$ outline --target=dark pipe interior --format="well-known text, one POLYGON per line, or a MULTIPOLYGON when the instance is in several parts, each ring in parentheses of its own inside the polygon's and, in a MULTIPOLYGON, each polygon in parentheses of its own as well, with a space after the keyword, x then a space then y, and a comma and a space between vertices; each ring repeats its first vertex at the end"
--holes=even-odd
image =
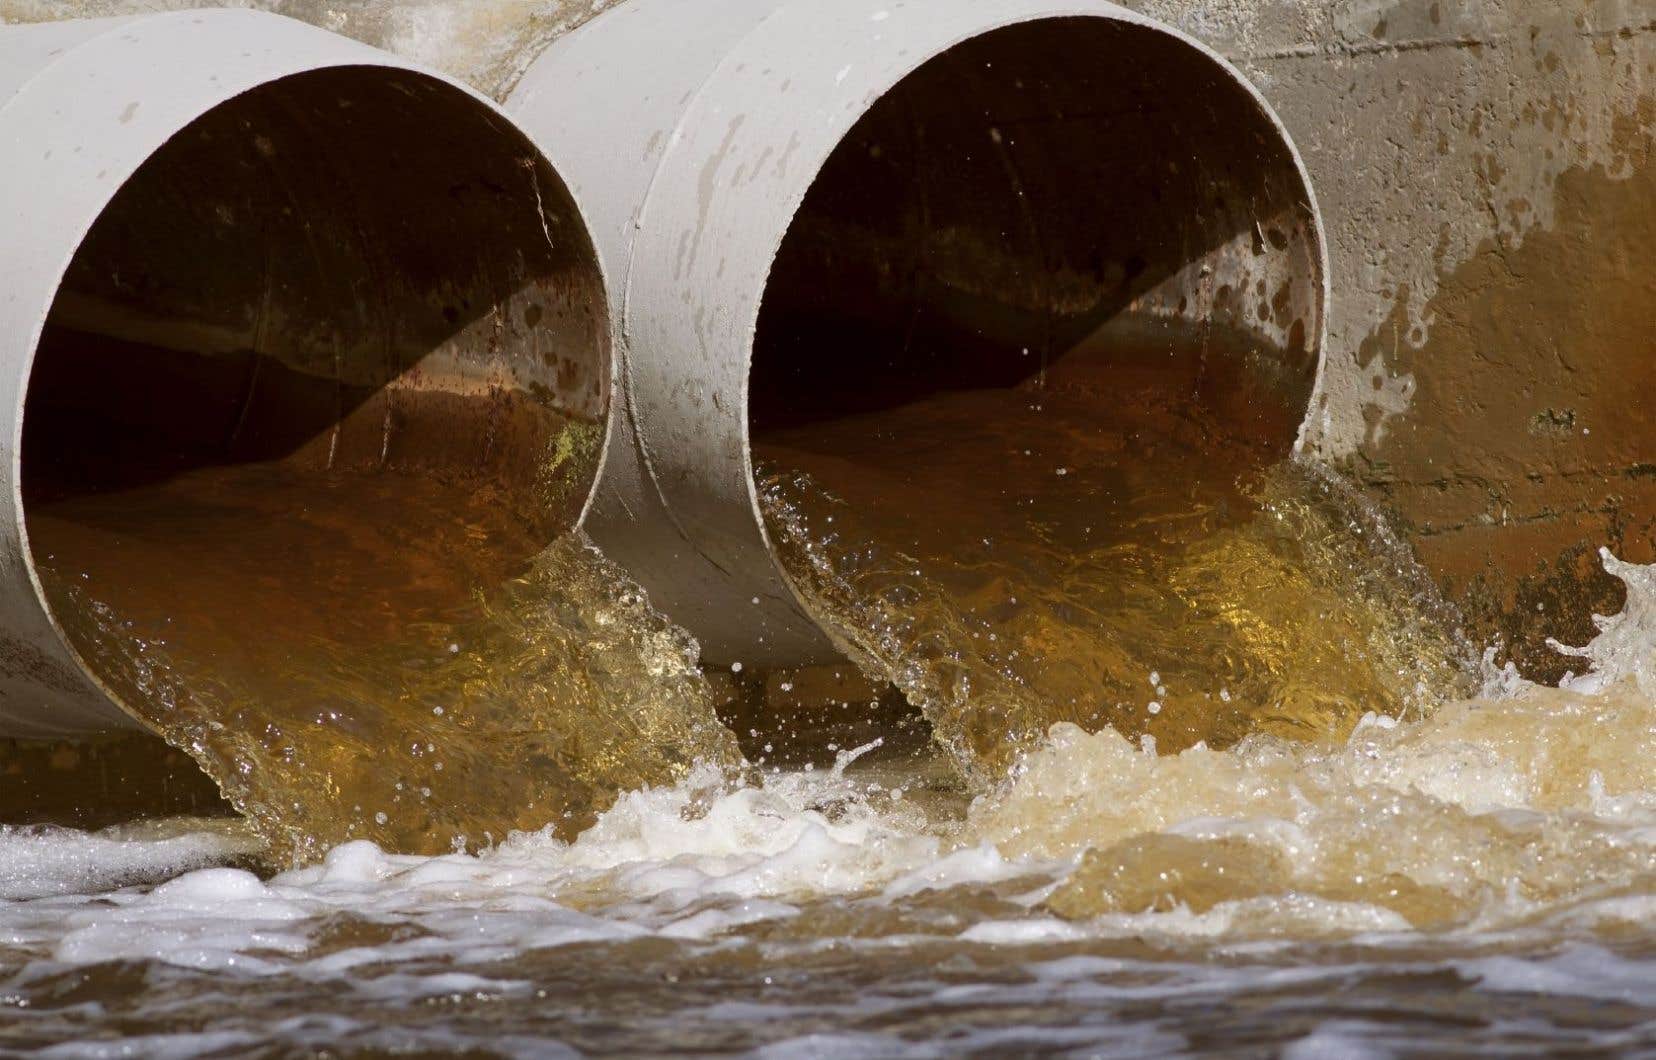
POLYGON ((751 377, 750 419, 758 440, 769 430, 898 405, 941 390, 1014 386, 1043 375, 1104 389, 1123 376, 1224 402, 1236 415, 1290 443, 1314 382, 1321 307, 1313 218, 1297 168, 1268 116, 1206 56, 1163 33, 1104 19, 1068 18, 1019 25, 974 38, 926 64, 880 100, 836 150, 810 191, 774 265, 759 323, 751 377))
POLYGON ((567 190, 523 136, 453 87, 410 73, 354 66, 302 74, 253 90, 209 112, 172 138, 121 188, 80 247, 60 289, 34 363, 26 405, 23 470, 27 503, 126 489, 204 467, 280 461, 293 469, 406 472, 496 483, 506 502, 551 533, 570 525, 583 502, 591 471, 554 499, 538 493, 548 450, 569 423, 601 423, 606 412, 608 367, 602 289, 593 251, 567 190))

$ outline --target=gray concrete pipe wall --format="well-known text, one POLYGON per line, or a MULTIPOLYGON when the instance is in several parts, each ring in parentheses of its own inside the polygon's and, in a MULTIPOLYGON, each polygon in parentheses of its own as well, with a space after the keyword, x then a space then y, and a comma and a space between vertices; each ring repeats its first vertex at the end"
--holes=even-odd
POLYGON ((1104 2, 1037 0, 631 0, 558 40, 525 74, 506 107, 555 158, 586 208, 609 275, 623 386, 589 532, 648 587, 655 602, 699 637, 708 661, 773 667, 827 661, 836 654, 773 559, 754 491, 751 425, 810 392, 854 381, 878 389, 876 369, 909 320, 924 316, 935 340, 995 376, 994 360, 1045 342, 1053 355, 1084 346, 1127 345, 1151 328, 1235 332, 1262 349, 1264 382, 1306 408, 1323 347, 1326 282, 1323 235, 1309 181, 1291 141, 1260 94, 1212 50, 1165 25, 1104 2), (895 262, 927 274, 927 293, 896 291, 879 279, 895 262), (781 359, 796 367, 836 357, 832 370, 808 374, 787 394, 781 359), (933 235, 947 227, 948 253, 920 263, 904 257, 933 235))
MULTIPOLYGON (((494 476, 509 504, 542 472, 533 439, 543 414, 603 422, 611 388, 606 299, 598 261, 575 204, 551 164, 489 101, 440 74, 293 20, 245 11, 207 11, 0 28, 0 139, 8 148, 0 183, 0 595, 0 736, 55 737, 135 725, 72 651, 42 594, 27 526, 30 500, 73 482, 107 481, 149 458, 215 464, 282 460, 307 469, 451 469, 494 476), (499 417, 529 409, 512 425, 521 444, 494 442, 499 417)), ((554 516, 564 530, 578 519, 591 489, 577 489, 554 516)))

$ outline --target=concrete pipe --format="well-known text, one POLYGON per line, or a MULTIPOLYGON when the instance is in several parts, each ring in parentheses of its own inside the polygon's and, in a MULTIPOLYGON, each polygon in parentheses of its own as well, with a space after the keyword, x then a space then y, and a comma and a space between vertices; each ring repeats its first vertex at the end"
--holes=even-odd
MULTIPOLYGON (((0 523, 0 737, 55 737, 134 725, 96 660, 86 659, 43 589, 42 564, 56 544, 41 512, 54 504, 129 491, 203 468, 281 464, 287 476, 327 475, 329 491, 372 490, 377 518, 400 484, 439 479, 471 485, 495 505, 523 511, 543 541, 575 524, 589 498, 600 446, 554 498, 545 491, 546 448, 573 422, 601 432, 610 390, 609 328, 599 262, 567 187, 532 143, 482 97, 442 76, 293 20, 241 10, 0 27, 0 140, 8 146, 0 186, 0 436, 5 446, 0 523)), ((144 549, 110 558, 111 570, 203 546, 129 511, 120 533, 90 539, 96 549, 144 549)), ((273 615, 238 615, 250 637, 284 619, 273 615)), ((226 585, 215 606, 233 610, 243 585, 226 585)), ((182 592, 172 604, 182 617, 200 604, 182 592)))
MULTIPOLYGON (((784 667, 828 660, 836 654, 775 561, 757 503, 750 446, 756 431, 795 419, 857 411, 883 392, 1015 384, 1037 346, 1044 364, 1080 352, 1182 383, 1193 369, 1189 357, 1149 339, 1172 325, 1245 335, 1252 351, 1236 371, 1305 411, 1320 366, 1327 296, 1324 238, 1304 168, 1284 129, 1252 85, 1211 50, 1173 29, 1108 3, 1046 0, 633 0, 553 44, 508 100, 507 111, 557 157, 590 219, 613 285, 611 311, 620 329, 623 395, 588 531, 650 589, 656 602, 699 636, 708 660, 784 667)), ((1294 444, 1297 415, 1281 441, 1283 454, 1294 444)))

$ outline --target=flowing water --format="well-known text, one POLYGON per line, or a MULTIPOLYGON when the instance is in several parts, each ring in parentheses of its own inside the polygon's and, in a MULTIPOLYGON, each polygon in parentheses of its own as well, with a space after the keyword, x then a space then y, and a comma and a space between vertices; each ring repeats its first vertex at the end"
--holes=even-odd
POLYGON ((1252 732, 1313 738, 1346 734, 1366 713, 1417 717, 1429 704, 1469 691, 1475 653, 1457 639, 1448 609, 1383 522, 1329 476, 1271 457, 1271 429, 1197 402, 1118 384, 1108 415, 1100 418, 1098 394, 1044 382, 1022 388, 947 392, 892 409, 762 434, 761 492, 770 532, 793 583, 851 657, 923 708, 940 739, 970 776, 994 780, 1058 721, 1154 739, 1163 751, 1229 746, 1252 732))
POLYGON ((540 548, 537 535, 495 491, 423 474, 320 474, 265 464, 199 469, 152 484, 35 503, 28 519, 43 585, 71 644, 123 703, 168 740, 190 752, 283 860, 313 860, 337 842, 366 837, 398 850, 432 853, 488 843, 512 830, 552 824, 572 836, 624 789, 682 779, 696 763, 737 763, 734 740, 718 723, 692 640, 652 610, 640 589, 577 533, 540 548))
POLYGON ((1407 723, 1370 718, 1343 741, 1251 736, 1230 749, 1159 755, 1107 729, 1091 736, 1064 724, 1012 775, 976 801, 935 799, 854 762, 721 788, 717 771, 627 795, 571 844, 546 831, 520 834, 478 855, 393 856, 364 841, 336 847, 321 864, 264 879, 241 867, 257 845, 235 826, 178 820, 98 833, 14 829, 0 834, 0 1050, 53 1046, 59 1055, 110 1055, 117 1034, 134 1056, 746 1053, 770 1056, 1165 1055, 1205 1051, 1241 1056, 1637 1055, 1655 1045, 1656 798, 1648 767, 1656 748, 1652 575, 1638 570, 1628 619, 1599 644, 1592 674, 1567 691, 1507 685, 1407 723))
MULTIPOLYGON (((271 469, 216 471, 155 487, 166 533, 199 533, 200 576, 158 548, 139 592, 97 561, 160 516, 104 497, 52 508, 56 605, 96 599, 92 624, 126 655, 167 732, 210 763, 251 820, 168 819, 93 832, 41 827, 0 829, 0 1050, 74 1056, 736 1054, 772 1056, 1111 1055, 1633 1055, 1656 1046, 1656 571, 1606 562, 1630 586, 1627 608, 1584 653, 1583 676, 1543 689, 1485 663, 1476 688, 1406 560, 1326 481, 1300 470, 1216 463, 1192 480, 1200 449, 1163 444, 1152 498, 1075 457, 1070 506, 1115 510, 1115 526, 1058 527, 965 557, 962 581, 922 547, 945 536, 891 529, 795 470, 768 479, 772 524, 797 580, 864 664, 904 685, 941 737, 932 756, 840 749, 830 765, 736 768, 690 643, 579 538, 552 546, 489 599, 455 590, 496 572, 428 563, 454 545, 441 528, 510 541, 486 507, 445 496, 456 519, 410 519, 405 488, 386 492, 401 519, 349 523, 352 533, 395 534, 407 564, 364 581, 321 497, 309 496, 293 534, 320 534, 312 580, 354 594, 338 619, 246 647, 248 662, 224 670, 225 633, 130 626, 163 583, 195 594, 257 543, 258 514, 226 496, 284 497, 271 469), (263 652, 342 664, 294 686, 258 677, 259 696, 230 697, 223 674, 253 681, 263 652), (493 818, 526 825, 506 838, 471 833, 458 808, 493 805, 493 818), (481 849, 397 855, 457 831, 481 849), (213 695, 188 668, 202 644, 216 651, 213 695), (383 626, 386 594, 422 617, 383 626), (451 778, 457 786, 410 798, 408 784, 451 778), (353 783, 367 793, 345 813, 332 792, 353 783), (553 798, 575 798, 575 818, 543 808, 553 798)), ((292 579, 271 578, 246 599, 250 615, 294 614, 292 579)), ((1027 514, 1038 483, 985 475, 1027 514)), ((939 414, 925 403, 885 418, 889 430, 939 414)), ((937 399, 981 414, 984 394, 937 399)), ((975 463, 1006 442, 997 426, 975 463)))

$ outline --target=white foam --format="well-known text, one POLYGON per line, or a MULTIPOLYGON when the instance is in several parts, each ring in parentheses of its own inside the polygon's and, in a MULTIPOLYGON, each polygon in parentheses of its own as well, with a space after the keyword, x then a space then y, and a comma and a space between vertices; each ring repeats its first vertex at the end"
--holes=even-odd
POLYGON ((1088 938, 1089 932, 1077 925, 1051 917, 989 921, 976 924, 963 931, 958 937, 963 941, 995 945, 1022 945, 1076 941, 1088 938))
MULTIPOLYGON (((143 875, 176 877, 149 891, 117 891, 100 900, 66 898, 49 908, 40 902, 0 903, 0 936, 71 965, 131 959, 261 976, 283 971, 324 979, 370 963, 438 959, 465 964, 503 959, 532 950, 657 936, 682 940, 711 939, 759 922, 798 914, 789 897, 869 892, 898 879, 897 893, 1003 877, 1014 871, 991 848, 942 857, 943 842, 914 811, 892 802, 884 809, 837 769, 770 777, 763 786, 718 791, 723 778, 712 770, 674 787, 630 793, 572 845, 546 832, 519 834, 481 855, 391 856, 367 841, 341 844, 319 864, 261 880, 244 869, 194 866, 242 853, 246 841, 205 834, 137 841, 71 832, 5 833, 11 898, 58 894, 143 875), (420 929, 416 937, 317 954, 317 927, 341 912, 405 922, 420 929)), ((469 984, 407 979, 408 992, 469 992, 469 984)))
POLYGON ((1357 1021, 1330 1021, 1319 1026, 1309 1035, 1287 1046, 1282 1053, 1283 1060, 1385 1060, 1396 1055, 1396 1051, 1373 1042, 1371 1036, 1379 1029, 1376 1025, 1357 1021))
POLYGON ((1047 866, 1033 867, 1027 864, 1009 861, 991 844, 979 844, 924 863, 919 867, 894 879, 883 888, 884 897, 891 899, 900 898, 931 890, 946 890, 953 887, 991 883, 1027 876, 1047 866))
POLYGON ((1477 982, 1483 991, 1585 998, 1602 1002, 1618 1002, 1647 1009, 1656 1007, 1656 977, 1652 977, 1650 961, 1627 958, 1601 946, 1576 944, 1553 956, 1539 959, 1503 955, 1458 962, 1455 969, 1463 976, 1477 982))
POLYGON ((1586 660, 1589 664, 1587 672, 1564 682, 1562 687, 1586 695, 1597 694, 1623 680, 1632 679, 1646 696, 1656 697, 1656 565, 1642 566, 1620 561, 1606 549, 1600 548, 1603 569, 1626 584, 1627 598, 1623 611, 1615 616, 1593 616, 1598 635, 1586 647, 1574 648, 1549 639, 1549 644, 1559 652, 1586 660))
MULTIPOLYGON (((890 907, 901 919, 879 935, 790 941, 810 953, 850 946, 874 954, 938 944, 1038 948, 1125 940, 1166 950, 1266 954, 1319 939, 1345 939, 1385 962, 1398 941, 1422 936, 1398 910, 1357 900, 1336 901, 1298 888, 1355 829, 1398 844, 1392 866, 1420 884, 1484 895, 1476 917, 1441 938, 1451 948, 1469 939, 1579 940, 1541 955, 1462 959, 1453 969, 1489 993, 1546 994, 1656 1006, 1647 963, 1580 941, 1656 924, 1655 868, 1606 888, 1589 873, 1547 876, 1558 893, 1544 900, 1510 887, 1497 848, 1455 845, 1462 833, 1482 843, 1557 841, 1556 851, 1611 852, 1620 867, 1656 866, 1656 796, 1648 769, 1621 760, 1652 737, 1638 726, 1650 709, 1630 640, 1593 654, 1595 671, 1619 677, 1594 693, 1518 689, 1507 699, 1446 708, 1427 722, 1366 721, 1342 747, 1257 742, 1223 753, 1204 748, 1159 758, 1114 735, 1059 731, 1004 790, 979 802, 966 822, 931 823, 912 803, 836 769, 766 776, 761 783, 732 787, 713 769, 673 786, 629 793, 573 844, 545 832, 518 834, 481 855, 396 856, 364 841, 338 846, 319 864, 263 880, 228 863, 248 853, 246 834, 193 821, 122 833, 0 829, 0 944, 34 961, 32 975, 67 966, 128 959, 247 978, 283 974, 318 983, 348 982, 372 1002, 524 997, 529 985, 492 965, 538 951, 657 938, 679 945, 724 945, 756 925, 805 917, 836 901, 847 911, 890 907), (1278 850, 1292 870, 1278 890, 1217 903, 1199 913, 1179 903, 1070 921, 1047 913, 1047 896, 1070 878, 1084 849, 1147 833, 1278 850), (342 948, 326 931, 345 914, 378 927, 366 942, 342 948), (1595 719, 1619 720, 1628 736, 1595 740, 1595 719), (950 891, 961 893, 960 914, 905 913, 951 906, 950 891)), ((1109 983, 1111 976, 1137 974, 1117 959, 1089 956, 1032 965, 1031 999, 1052 988, 1096 1004, 1248 990, 1268 980, 1302 989, 1352 973, 1332 966, 1242 971, 1164 963, 1149 980, 1109 983)), ((775 1056, 896 1051, 894 1039, 856 1034, 795 1038, 772 1047, 775 1056)), ((1327 1024, 1292 1047, 1309 1058, 1379 1047, 1360 1025, 1327 1024)), ((1076 1027, 1047 1044, 1108 1052, 1139 1040, 1076 1027)), ((145 1039, 156 1055, 186 1057, 219 1047, 200 1035, 145 1039)), ((1003 1039, 979 1028, 955 1044, 1035 1048, 1028 1029, 1003 1039)), ((471 1039, 430 1034, 419 1040, 432 1048, 471 1048, 471 1039)), ((970 994, 939 983, 939 1003, 973 1004, 970 994)), ((353 1044, 372 1048, 373 1033, 350 1031, 353 1044)))
POLYGON ((316 909, 308 903, 285 899, 250 873, 228 867, 191 872, 142 895, 118 895, 118 904, 94 903, 65 917, 66 932, 52 954, 57 960, 72 964, 122 960, 147 960, 204 970, 215 969, 270 973, 282 967, 264 954, 304 954, 310 942, 303 922, 313 917, 316 909))
POLYGON ((0 899, 21 899, 99 891, 129 884, 161 880, 194 868, 221 862, 257 850, 257 845, 239 825, 229 827, 220 822, 179 820, 156 823, 144 829, 114 829, 92 833, 62 828, 15 828, 0 825, 0 899))

